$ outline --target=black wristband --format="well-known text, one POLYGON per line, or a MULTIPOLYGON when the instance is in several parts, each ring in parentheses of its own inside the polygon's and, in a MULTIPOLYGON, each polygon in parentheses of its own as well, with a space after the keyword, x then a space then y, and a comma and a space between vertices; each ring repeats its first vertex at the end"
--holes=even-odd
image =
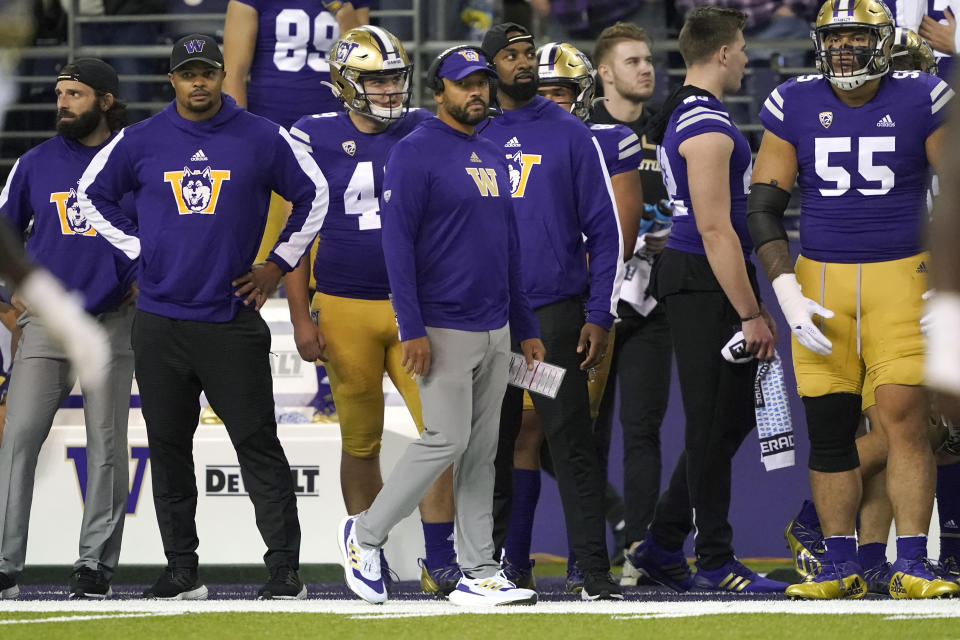
POLYGON ((759 311, 754 314, 745 317, 741 317, 740 320, 741 322, 745 322, 753 320, 761 317, 762 315, 761 311, 759 311))

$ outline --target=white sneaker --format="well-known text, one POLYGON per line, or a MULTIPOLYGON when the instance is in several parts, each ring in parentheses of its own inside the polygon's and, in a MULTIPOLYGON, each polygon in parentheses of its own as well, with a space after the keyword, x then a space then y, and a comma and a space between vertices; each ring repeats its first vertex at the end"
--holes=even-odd
POLYGON ((341 552, 346 584, 356 595, 373 604, 382 604, 387 601, 388 596, 381 573, 379 548, 365 548, 358 542, 355 531, 355 524, 359 516, 348 516, 340 522, 339 527, 338 544, 341 552))
POLYGON ((517 588, 512 582, 508 580, 502 571, 498 571, 496 575, 484 578, 478 578, 472 579, 465 576, 461 577, 455 590, 450 593, 448 597, 449 602, 461 606, 477 606, 484 607, 504 605, 531 605, 537 603, 537 594, 534 590, 517 588))
POLYGON ((639 578, 642 574, 640 572, 632 563, 629 558, 625 555, 624 561, 621 574, 620 581, 620 586, 636 586, 639 578))

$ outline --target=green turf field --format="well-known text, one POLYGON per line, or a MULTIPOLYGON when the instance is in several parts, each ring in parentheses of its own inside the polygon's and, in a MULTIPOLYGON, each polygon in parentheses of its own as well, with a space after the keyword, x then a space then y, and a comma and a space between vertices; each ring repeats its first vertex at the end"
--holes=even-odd
POLYGON ((530 640, 537 638, 693 638, 700 639, 741 638, 774 639, 834 637, 838 638, 960 638, 960 601, 909 602, 885 600, 825 603, 751 600, 735 597, 723 602, 704 601, 599 603, 561 602, 475 613, 437 602, 399 602, 378 607, 354 601, 317 600, 288 603, 240 601, 213 601, 205 603, 165 603, 134 601, 97 603, 83 602, 36 602, 0 603, 0 636, 4 639, 94 638, 101 640, 140 638, 360 638, 381 639, 406 638, 492 639, 509 637, 530 640))

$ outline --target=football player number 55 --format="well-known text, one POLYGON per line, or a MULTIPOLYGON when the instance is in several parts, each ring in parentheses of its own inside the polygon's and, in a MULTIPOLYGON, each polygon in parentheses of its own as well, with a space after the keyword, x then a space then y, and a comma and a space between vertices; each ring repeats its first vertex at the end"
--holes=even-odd
POLYGON ((284 9, 277 15, 275 35, 276 43, 273 59, 276 67, 282 71, 298 72, 307 64, 313 71, 329 71, 329 65, 325 56, 339 36, 339 27, 333 15, 325 11, 321 11, 311 20, 307 12, 301 9, 284 9))
POLYGON ((887 166, 874 164, 874 153, 895 152, 896 138, 892 136, 871 136, 852 139, 851 137, 815 138, 815 169, 817 174, 823 181, 836 184, 835 188, 819 188, 821 196, 841 196, 851 189, 851 174, 838 163, 846 161, 849 154, 856 153, 858 173, 868 182, 879 183, 879 188, 856 188, 859 193, 866 196, 883 195, 887 193, 894 187, 895 173, 887 166), (852 145, 856 141, 856 148, 852 145))

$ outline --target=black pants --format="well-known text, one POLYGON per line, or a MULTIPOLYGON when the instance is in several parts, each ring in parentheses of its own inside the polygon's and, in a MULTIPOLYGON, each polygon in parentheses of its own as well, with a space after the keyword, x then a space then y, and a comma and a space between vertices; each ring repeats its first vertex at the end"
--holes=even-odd
POLYGON ((733 364, 724 360, 719 351, 740 327, 739 317, 722 291, 682 291, 667 296, 662 300, 671 330, 686 421, 685 444, 667 489, 658 502, 650 529, 656 541, 667 549, 680 549, 691 530, 696 530, 695 551, 699 566, 710 571, 733 559, 732 528, 728 520, 730 500, 732 459, 746 435, 754 428, 753 388, 756 369, 755 363, 733 364))
MULTIPOLYGON (((536 411, 542 422, 546 440, 549 445, 569 537, 578 562, 584 574, 607 573, 609 569, 605 538, 604 507, 605 478, 602 471, 590 419, 586 372, 579 370, 585 355, 575 352, 585 317, 580 299, 572 298, 538 308, 536 312, 548 362, 566 368, 566 373, 556 398, 552 400, 539 394, 531 394, 536 411)), ((501 415, 500 436, 496 461, 496 480, 494 494, 494 541, 497 551, 502 548, 509 525, 512 495, 514 449, 522 418, 522 390, 512 386, 507 389, 501 415)))
POLYGON ((672 358, 670 326, 662 306, 658 305, 645 317, 636 312, 628 303, 621 301, 618 306, 619 318, 612 353, 611 369, 595 426, 596 435, 599 445, 604 477, 606 477, 611 434, 614 417, 614 400, 618 388, 620 399, 619 416, 623 434, 624 503, 625 539, 627 545, 643 539, 653 517, 655 507, 660 494, 661 456, 660 428, 668 406, 672 358))
POLYGON ((168 564, 175 567, 196 567, 198 540, 196 528, 197 485, 193 457, 193 440, 200 414, 199 396, 202 390, 224 424, 237 454, 244 485, 254 506, 257 526, 268 549, 263 558, 268 567, 299 567, 300 529, 291 470, 277 436, 269 359, 270 333, 259 313, 242 309, 230 323, 216 323, 179 320, 137 311, 132 335, 136 370, 150 449, 153 493, 159 528, 168 564))

